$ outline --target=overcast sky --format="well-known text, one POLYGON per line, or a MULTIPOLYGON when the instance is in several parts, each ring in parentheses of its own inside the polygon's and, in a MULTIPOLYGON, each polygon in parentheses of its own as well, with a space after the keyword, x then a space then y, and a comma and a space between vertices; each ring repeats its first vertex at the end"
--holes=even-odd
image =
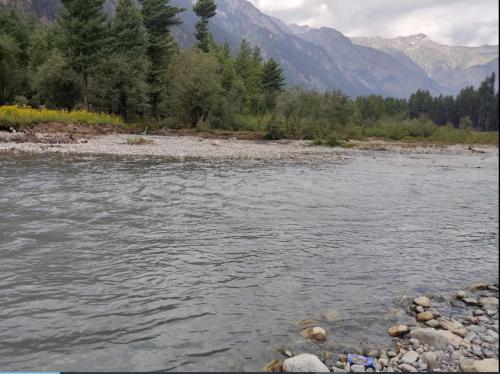
POLYGON ((334 28, 349 36, 374 36, 391 37, 421 33, 428 35, 432 39, 442 43, 456 45, 467 45, 498 44, 498 18, 499 4, 498 0, 249 0, 264 12, 277 17, 288 23, 292 22, 313 27, 325 26, 334 28))

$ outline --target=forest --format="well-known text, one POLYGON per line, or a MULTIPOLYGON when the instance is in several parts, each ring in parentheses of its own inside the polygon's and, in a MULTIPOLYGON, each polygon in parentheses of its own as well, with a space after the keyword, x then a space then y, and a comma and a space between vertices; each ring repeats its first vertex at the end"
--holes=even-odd
POLYGON ((46 24, 27 14, 5 7, 0 7, 0 105, 12 105, 72 111, 76 109, 120 116, 127 123, 154 128, 205 130, 252 131, 261 133, 268 139, 294 138, 315 140, 319 144, 338 145, 342 140, 381 137, 397 140, 408 139, 425 139, 449 142, 498 142, 498 94, 495 90, 495 75, 487 76, 478 88, 466 87, 456 96, 433 96, 429 91, 418 91, 408 99, 373 96, 352 98, 341 92, 324 92, 308 91, 298 87, 288 87, 282 69, 276 60, 263 55, 259 48, 243 39, 238 51, 231 51, 228 44, 218 45, 209 32, 210 19, 216 15, 217 7, 214 0, 197 0, 192 7, 198 18, 194 32, 197 42, 190 50, 180 50, 171 32, 180 21, 178 16, 183 10, 170 5, 168 0, 140 0, 139 8, 133 0, 119 0, 115 14, 111 17, 103 13, 104 0, 62 0, 64 9, 55 22, 46 24))

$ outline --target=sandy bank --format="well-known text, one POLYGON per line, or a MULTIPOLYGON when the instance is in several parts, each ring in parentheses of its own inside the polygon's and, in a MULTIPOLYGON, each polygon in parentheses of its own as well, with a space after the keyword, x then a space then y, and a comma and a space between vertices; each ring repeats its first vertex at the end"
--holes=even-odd
POLYGON ((134 135, 119 134, 92 136, 85 138, 79 138, 73 142, 63 142, 59 144, 52 144, 48 142, 19 141, 14 134, 3 132, 0 136, 0 152, 58 153, 67 154, 81 154, 139 156, 156 156, 177 159, 209 159, 213 160, 234 159, 264 160, 295 159, 335 159, 347 154, 364 150, 377 151, 386 151, 421 154, 498 154, 498 148, 493 146, 474 146, 471 151, 468 145, 454 145, 450 146, 379 141, 352 141, 350 149, 313 146, 307 141, 252 141, 232 139, 212 139, 190 136, 144 136, 148 143, 139 145, 130 145, 126 141, 134 135))

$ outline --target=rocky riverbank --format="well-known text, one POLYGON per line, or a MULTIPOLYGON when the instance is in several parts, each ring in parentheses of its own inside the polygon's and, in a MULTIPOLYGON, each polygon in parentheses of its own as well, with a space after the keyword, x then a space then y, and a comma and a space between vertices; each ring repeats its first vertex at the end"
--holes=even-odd
MULTIPOLYGON (((497 372, 499 368, 499 316, 498 312, 499 294, 498 285, 474 284, 464 290, 458 291, 453 299, 449 300, 451 306, 461 318, 452 318, 433 307, 432 296, 419 296, 413 299, 408 299, 406 311, 414 320, 414 324, 404 324, 388 326, 388 334, 393 337, 392 344, 384 349, 377 349, 369 351, 334 353, 324 352, 321 356, 305 353, 295 355, 287 349, 281 349, 280 353, 289 358, 277 359, 266 366, 265 371, 284 372, 497 372), (373 367, 348 363, 348 353, 369 355, 375 359, 373 367)), ((308 326, 301 331, 302 335, 314 341, 320 342, 336 338, 327 336, 325 329, 319 326, 308 326)))
POLYGON ((97 135, 85 133, 68 132, 50 133, 18 133, 0 132, 0 152, 21 153, 47 153, 99 155, 128 156, 155 156, 175 159, 238 160, 244 159, 255 160, 296 159, 302 160, 335 159, 354 152, 371 151, 388 151, 401 153, 424 154, 468 154, 472 155, 483 154, 498 155, 498 148, 493 146, 444 145, 412 143, 389 142, 377 140, 348 142, 348 148, 335 148, 320 146, 312 146, 311 141, 286 141, 241 140, 234 138, 225 138, 217 139, 193 136, 141 136, 130 134, 119 134, 97 135))

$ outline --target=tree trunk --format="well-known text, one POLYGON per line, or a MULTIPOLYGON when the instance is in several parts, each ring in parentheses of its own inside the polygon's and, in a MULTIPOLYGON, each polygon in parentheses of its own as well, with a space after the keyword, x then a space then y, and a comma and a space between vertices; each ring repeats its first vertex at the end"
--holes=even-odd
POLYGON ((90 111, 89 101, 88 94, 88 75, 89 74, 85 73, 83 75, 83 90, 84 102, 84 106, 87 111, 90 111))

